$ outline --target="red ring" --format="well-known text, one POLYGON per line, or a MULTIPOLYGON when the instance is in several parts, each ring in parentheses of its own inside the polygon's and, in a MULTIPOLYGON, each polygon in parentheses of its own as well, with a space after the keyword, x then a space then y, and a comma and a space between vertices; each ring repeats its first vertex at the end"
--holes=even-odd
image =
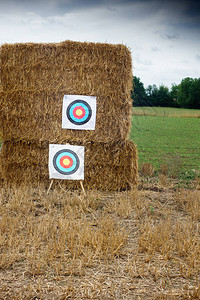
POLYGON ((78 106, 74 108, 76 109, 73 110, 73 114, 75 118, 80 119, 82 119, 85 115, 85 110, 82 106, 78 106), (82 113, 79 117, 76 113, 76 112, 79 108, 82 112, 82 113))
POLYGON ((73 161, 71 157, 69 156, 64 156, 62 157, 61 157, 60 161, 60 165, 64 168, 68 169, 69 168, 73 165, 73 161), (64 159, 68 159, 70 162, 67 166, 63 163, 64 159))

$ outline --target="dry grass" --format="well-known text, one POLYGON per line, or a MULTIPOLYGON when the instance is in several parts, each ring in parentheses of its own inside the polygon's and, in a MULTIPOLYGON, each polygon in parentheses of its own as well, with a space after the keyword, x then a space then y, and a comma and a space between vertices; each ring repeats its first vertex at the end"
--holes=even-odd
POLYGON ((198 109, 186 109, 182 108, 164 107, 134 107, 133 110, 132 114, 137 116, 157 116, 172 117, 191 118, 200 118, 200 110, 198 109))
POLYGON ((77 191, 64 191, 60 189, 51 190, 48 196, 45 189, 1 189, 0 197, 0 299, 200 299, 200 237, 199 233, 200 213, 200 190, 175 190, 162 184, 151 186, 144 186, 140 191, 136 190, 120 193, 105 193, 94 191, 87 192, 86 196, 77 191))
POLYGON ((145 176, 149 176, 151 177, 154 173, 155 169, 153 165, 151 163, 143 162, 141 166, 140 171, 141 175, 145 176))

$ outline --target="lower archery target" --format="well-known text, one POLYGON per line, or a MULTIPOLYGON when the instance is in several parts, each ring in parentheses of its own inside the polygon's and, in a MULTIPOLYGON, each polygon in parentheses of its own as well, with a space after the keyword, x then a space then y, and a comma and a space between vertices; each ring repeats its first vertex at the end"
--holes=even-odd
POLYGON ((53 165, 56 170, 60 173, 64 175, 70 175, 76 172, 78 169, 80 165, 80 161, 79 158, 75 152, 71 150, 67 149, 64 149, 59 151, 54 155, 53 160, 53 165))
POLYGON ((95 128, 96 114, 96 97, 91 96, 71 95, 65 95, 63 99, 62 123, 62 128, 71 129, 94 130, 95 128))
POLYGON ((49 147, 49 172, 50 178, 63 179, 84 179, 84 147, 82 146, 62 145, 54 144, 50 144, 49 147))

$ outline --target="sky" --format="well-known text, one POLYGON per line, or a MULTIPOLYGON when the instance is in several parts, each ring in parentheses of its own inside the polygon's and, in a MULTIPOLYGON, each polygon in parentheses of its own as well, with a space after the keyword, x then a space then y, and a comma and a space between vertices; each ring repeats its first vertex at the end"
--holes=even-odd
POLYGON ((157 86, 164 85, 170 88, 174 83, 179 84, 183 78, 189 77, 196 78, 200 78, 200 5, 199 1, 193 0, 167 0, 106 0, 21 0, 0 0, 0 45, 5 43, 50 42, 60 42, 65 40, 69 40, 83 42, 97 42, 126 45, 130 50, 132 55, 133 75, 139 77, 144 86, 156 84, 157 86))

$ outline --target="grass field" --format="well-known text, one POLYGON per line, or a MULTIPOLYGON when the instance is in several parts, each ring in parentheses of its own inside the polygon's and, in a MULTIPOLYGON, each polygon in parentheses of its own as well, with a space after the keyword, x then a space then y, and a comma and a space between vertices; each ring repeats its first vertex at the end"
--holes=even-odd
POLYGON ((133 114, 136 115, 146 115, 157 116, 176 117, 185 117, 200 118, 200 110, 196 109, 187 109, 175 108, 167 107, 169 108, 163 107, 134 107, 133 110, 133 114))
MULTIPOLYGON (((191 118, 181 117, 184 115, 182 110, 168 108, 152 108, 157 114, 156 116, 148 115, 133 115, 132 120, 132 126, 130 138, 136 143, 138 149, 139 161, 139 168, 141 169, 143 165, 148 163, 152 165, 153 169, 155 169, 155 173, 159 171, 166 173, 166 175, 183 179, 193 179, 199 175, 200 169, 200 120, 197 118, 191 118), (161 116, 164 109, 166 116, 161 116), (173 110, 176 115, 176 117, 173 117, 173 110), (166 117, 170 115, 172 117, 166 117)), ((150 108, 144 108, 145 113, 150 108)), ((141 113, 143 108, 140 108, 141 113)))

